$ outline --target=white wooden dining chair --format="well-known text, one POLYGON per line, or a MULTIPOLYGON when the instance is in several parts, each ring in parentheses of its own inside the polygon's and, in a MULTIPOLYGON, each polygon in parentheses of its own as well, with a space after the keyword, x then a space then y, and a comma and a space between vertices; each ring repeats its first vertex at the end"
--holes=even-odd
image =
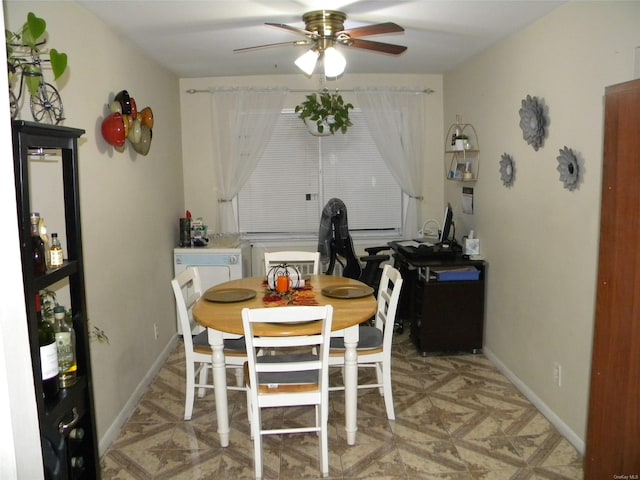
MULTIPOLYGON (((190 420, 193 410, 195 389, 198 388, 198 397, 203 397, 206 389, 213 389, 213 383, 208 383, 208 373, 212 368, 212 351, 207 338, 207 331, 202 329, 193 319, 192 308, 202 295, 202 289, 199 274, 196 268, 190 267, 177 275, 171 282, 176 302, 177 312, 183 334, 186 369, 186 387, 184 420, 190 420), (198 374, 198 382, 194 381, 198 374)), ((244 383, 243 366, 247 359, 244 337, 236 339, 225 339, 224 344, 225 363, 230 368, 235 369, 237 386, 228 386, 228 390, 245 390, 244 383)))
POLYGON ((320 461, 320 470, 323 477, 329 476, 328 454, 328 354, 333 314, 333 306, 327 306, 292 306, 251 309, 245 308, 242 312, 243 324, 248 354, 248 360, 245 375, 247 387, 247 407, 250 414, 251 434, 254 441, 254 466, 256 480, 260 480, 263 475, 262 448, 262 435, 290 433, 317 432, 319 437, 320 461), (288 407, 307 405, 315 406, 315 420, 314 425, 274 429, 263 429, 261 418, 261 409, 272 407, 288 407), (295 324, 302 322, 319 322, 320 333, 296 336, 258 337, 254 334, 254 324, 261 323, 295 324), (259 356, 255 353, 262 349, 275 349, 276 355, 259 356), (318 354, 312 354, 309 347, 315 348, 318 354))
MULTIPOLYGON (((377 309, 372 326, 362 325, 359 329, 359 339, 357 349, 357 359, 358 367, 375 368, 376 382, 372 383, 359 384, 357 388, 378 388, 380 393, 384 398, 387 416, 391 420, 395 419, 391 378, 391 356, 393 333, 399 298, 403 280, 399 271, 387 263, 383 269, 377 296, 377 309)), ((329 362, 332 367, 344 367, 344 337, 333 337, 331 341, 331 345, 329 362)), ((343 390, 345 386, 330 387, 330 390, 343 390)))
POLYGON ((300 251, 281 251, 277 252, 264 252, 265 268, 265 274, 268 274, 271 267, 284 264, 298 268, 301 274, 306 275, 316 275, 320 273, 320 252, 300 251))

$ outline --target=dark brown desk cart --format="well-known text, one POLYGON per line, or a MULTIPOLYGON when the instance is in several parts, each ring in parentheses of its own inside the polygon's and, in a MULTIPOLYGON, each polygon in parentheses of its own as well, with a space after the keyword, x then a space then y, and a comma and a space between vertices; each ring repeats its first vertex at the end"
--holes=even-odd
MULTIPOLYGON (((405 281, 401 299, 401 306, 399 315, 404 326, 410 328, 410 334, 418 350, 424 355, 440 353, 470 352, 477 353, 482 349, 484 328, 485 285, 487 273, 486 261, 465 259, 459 252, 441 256, 428 256, 412 255, 400 246, 398 242, 388 244, 394 249, 394 264, 401 272, 405 281), (472 277, 478 279, 444 280, 435 273, 444 270, 464 270, 470 267, 477 272, 472 277)), ((469 278, 462 274, 460 278, 469 278)))

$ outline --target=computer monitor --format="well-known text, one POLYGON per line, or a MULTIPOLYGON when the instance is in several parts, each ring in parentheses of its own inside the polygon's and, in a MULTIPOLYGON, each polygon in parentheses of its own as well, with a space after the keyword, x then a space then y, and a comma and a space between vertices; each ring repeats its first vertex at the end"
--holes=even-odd
POLYGON ((451 230, 453 222, 453 211, 449 202, 445 210, 443 222, 439 240, 439 244, 444 244, 448 243, 451 230))

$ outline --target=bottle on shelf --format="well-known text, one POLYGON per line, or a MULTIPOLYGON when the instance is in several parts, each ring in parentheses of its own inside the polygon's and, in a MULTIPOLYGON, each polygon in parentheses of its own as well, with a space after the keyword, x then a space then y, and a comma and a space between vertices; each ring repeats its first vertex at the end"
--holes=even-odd
POLYGON ((58 357, 55 332, 53 327, 49 322, 45 321, 42 315, 40 294, 36 294, 35 300, 36 302, 36 312, 40 357, 42 382, 43 386, 43 394, 45 401, 49 401, 56 397, 59 391, 59 370, 58 357))
POLYGON ((454 145, 455 147, 456 141, 461 134, 460 126, 461 122, 461 118, 460 115, 456 115, 455 129, 452 134, 451 142, 451 146, 453 149, 454 145))
POLYGON ((47 234, 47 230, 44 218, 40 217, 39 222, 39 226, 38 228, 40 237, 42 240, 44 245, 45 259, 46 266, 48 272, 51 268, 50 257, 49 250, 50 252, 50 244, 49 237, 47 234))
POLYGON ((51 268, 58 268, 63 266, 63 252, 57 233, 52 233, 51 238, 51 244, 49 250, 49 261, 51 268))
POLYGON ((456 127, 452 135, 451 143, 451 147, 454 147, 456 143, 457 138, 460 136, 460 129, 457 127, 456 127))
POLYGON ((57 350, 59 371, 59 384, 60 388, 67 388, 73 386, 76 382, 77 367, 75 349, 75 332, 72 325, 66 321, 67 314, 63 306, 59 305, 53 308, 54 316, 54 327, 57 350))
POLYGON ((33 212, 30 216, 32 247, 32 254, 34 273, 35 276, 41 276, 45 274, 47 270, 46 261, 46 256, 44 243, 40 235, 40 214, 37 212, 33 212))
POLYGON ((72 469, 78 470, 82 470, 84 467, 84 458, 81 456, 75 456, 71 458, 70 462, 72 469))
POLYGON ((69 439, 80 442, 84 439, 85 435, 85 430, 80 427, 76 427, 78 428, 73 428, 69 433, 69 439))

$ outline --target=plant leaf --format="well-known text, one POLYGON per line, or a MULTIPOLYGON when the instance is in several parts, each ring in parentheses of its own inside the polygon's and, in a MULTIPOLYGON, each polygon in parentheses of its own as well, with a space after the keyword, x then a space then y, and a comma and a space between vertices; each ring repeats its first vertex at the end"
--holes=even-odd
POLYGON ((22 41, 27 45, 34 47, 38 39, 43 36, 46 30, 46 21, 43 19, 36 16, 33 12, 29 12, 27 17, 27 21, 23 30, 23 34, 22 41))
POLYGON ((18 37, 15 33, 5 29, 5 42, 7 43, 7 47, 8 51, 9 49, 13 50, 13 48, 9 44, 17 42, 18 37))
POLYGON ((59 52, 55 49, 52 48, 49 53, 52 70, 54 74, 54 79, 58 79, 65 71, 67 67, 67 63, 68 59, 66 53, 59 52))

